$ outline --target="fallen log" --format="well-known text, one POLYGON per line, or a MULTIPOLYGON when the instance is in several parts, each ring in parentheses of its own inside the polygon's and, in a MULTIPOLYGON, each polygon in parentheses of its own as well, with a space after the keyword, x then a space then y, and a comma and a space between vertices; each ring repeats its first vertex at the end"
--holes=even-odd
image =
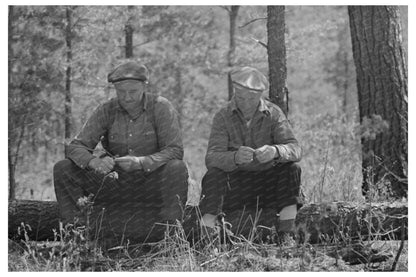
POLYGON ((13 201, 9 201, 8 210, 8 236, 12 239, 19 239, 24 238, 24 233, 26 230, 28 237, 32 240, 54 240, 54 234, 53 230, 59 230, 59 208, 56 201, 44 201, 22 200, 15 200, 13 201))
MULTIPOLYGON (((296 220, 296 231, 298 236, 311 243, 315 243, 325 240, 336 240, 347 241, 359 238, 364 239, 373 238, 389 240, 401 239, 401 226, 404 226, 404 239, 407 240, 408 212, 407 203, 385 203, 361 204, 345 202, 310 204, 305 205, 299 210, 296 220)), ((8 236, 12 239, 20 239, 24 237, 22 232, 18 233, 18 229, 23 223, 30 226, 30 230, 26 228, 28 238, 32 240, 54 240, 54 230, 59 230, 59 209, 56 201, 47 201, 15 200, 10 202, 8 212, 9 221, 8 236)), ((134 216, 126 212, 117 218, 118 222, 112 224, 111 234, 119 233, 120 237, 128 238, 130 237, 140 241, 153 241, 162 239, 166 229, 165 225, 152 222, 154 216, 151 211, 136 211, 134 216)), ((270 230, 277 220, 277 214, 272 210, 251 211, 247 210, 239 210, 227 214, 227 219, 233 226, 232 231, 237 235, 243 234, 246 238, 254 231, 258 231, 263 228, 270 230)))
POLYGON ((404 234, 404 240, 408 239, 408 208, 407 203, 366 203, 334 202, 332 203, 310 204, 303 206, 296 219, 296 226, 298 234, 304 237, 305 241, 316 242, 322 241, 335 240, 347 242, 352 240, 363 239, 400 240, 404 234), (402 234, 402 228, 406 229, 402 234))

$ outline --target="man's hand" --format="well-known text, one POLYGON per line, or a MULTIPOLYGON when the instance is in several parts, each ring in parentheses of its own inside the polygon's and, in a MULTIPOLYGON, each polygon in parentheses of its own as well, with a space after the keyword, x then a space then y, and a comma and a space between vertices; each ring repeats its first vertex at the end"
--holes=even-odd
POLYGON ((131 156, 127 155, 129 156, 118 157, 120 158, 115 158, 114 162, 115 161, 117 165, 121 167, 121 169, 127 172, 137 171, 138 170, 143 170, 142 161, 144 157, 139 157, 131 156))
POLYGON ((96 172, 103 174, 107 174, 113 170, 115 163, 112 157, 107 156, 103 158, 94 158, 89 162, 88 167, 95 171, 96 172))
POLYGON ((266 163, 272 160, 276 157, 277 151, 276 147, 268 145, 265 145, 255 150, 255 154, 257 159, 260 163, 266 163))
POLYGON ((255 150, 253 148, 245 146, 240 146, 235 155, 235 162, 237 165, 250 163, 251 162, 253 161, 253 155, 255 150))

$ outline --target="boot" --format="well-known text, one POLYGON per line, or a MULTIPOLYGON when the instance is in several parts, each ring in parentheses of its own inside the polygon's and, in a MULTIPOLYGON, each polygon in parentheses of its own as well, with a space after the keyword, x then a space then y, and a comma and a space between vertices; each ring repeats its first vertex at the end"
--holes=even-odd
POLYGON ((200 219, 198 215, 198 212, 197 207, 193 206, 186 206, 184 212, 183 218, 181 223, 186 237, 188 241, 193 246, 198 239, 199 235, 199 231, 200 219))
POLYGON ((296 243, 295 224, 295 219, 283 220, 278 219, 277 222, 277 229, 276 227, 277 233, 277 237, 276 241, 277 245, 282 246, 292 246, 296 243))

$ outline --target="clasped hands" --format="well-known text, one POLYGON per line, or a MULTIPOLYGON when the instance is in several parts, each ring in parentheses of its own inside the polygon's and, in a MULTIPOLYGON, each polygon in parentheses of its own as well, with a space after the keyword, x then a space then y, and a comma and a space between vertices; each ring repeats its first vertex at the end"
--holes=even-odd
POLYGON ((278 155, 276 147, 268 145, 265 145, 257 149, 254 149, 250 147, 246 146, 240 146, 236 153, 235 154, 235 163, 238 165, 251 163, 253 160, 255 156, 259 162, 262 163, 266 163, 274 159, 278 155))
POLYGON ((94 158, 89 162, 88 167, 98 173, 107 174, 111 172, 116 164, 124 171, 129 172, 143 169, 142 163, 143 157, 138 157, 126 155, 128 156, 114 158, 106 156, 102 158, 97 158, 99 157, 94 158))

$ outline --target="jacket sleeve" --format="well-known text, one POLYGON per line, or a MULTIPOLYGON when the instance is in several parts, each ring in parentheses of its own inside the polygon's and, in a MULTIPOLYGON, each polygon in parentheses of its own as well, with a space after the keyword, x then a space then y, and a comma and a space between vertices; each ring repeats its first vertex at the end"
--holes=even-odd
POLYGON ((99 107, 95 109, 91 116, 83 126, 80 131, 67 147, 66 152, 66 157, 74 162, 78 166, 81 168, 87 168, 89 161, 94 157, 92 154, 93 150, 96 146, 100 140, 101 136, 105 134, 107 126, 108 118, 108 113, 106 113, 104 105, 100 105, 99 107))
POLYGON ((142 162, 143 170, 147 172, 150 172, 155 170, 169 161, 175 159, 182 160, 184 152, 183 150, 182 133, 181 127, 179 121, 178 114, 171 103, 166 98, 159 98, 155 104, 155 120, 157 139, 158 139, 159 151, 149 156, 145 156, 142 162))
POLYGON ((234 170, 238 167, 235 163, 235 155, 236 151, 228 151, 229 137, 225 124, 225 120, 220 112, 214 116, 209 140, 208 147, 205 159, 206 166, 208 169, 213 168, 218 168, 224 171, 229 172, 234 170))
POLYGON ((297 162, 301 160, 302 154, 302 150, 300 145, 298 141, 296 140, 289 122, 283 112, 279 108, 279 115, 275 122, 273 126, 273 140, 279 152, 279 157, 275 160, 278 162, 297 162))

